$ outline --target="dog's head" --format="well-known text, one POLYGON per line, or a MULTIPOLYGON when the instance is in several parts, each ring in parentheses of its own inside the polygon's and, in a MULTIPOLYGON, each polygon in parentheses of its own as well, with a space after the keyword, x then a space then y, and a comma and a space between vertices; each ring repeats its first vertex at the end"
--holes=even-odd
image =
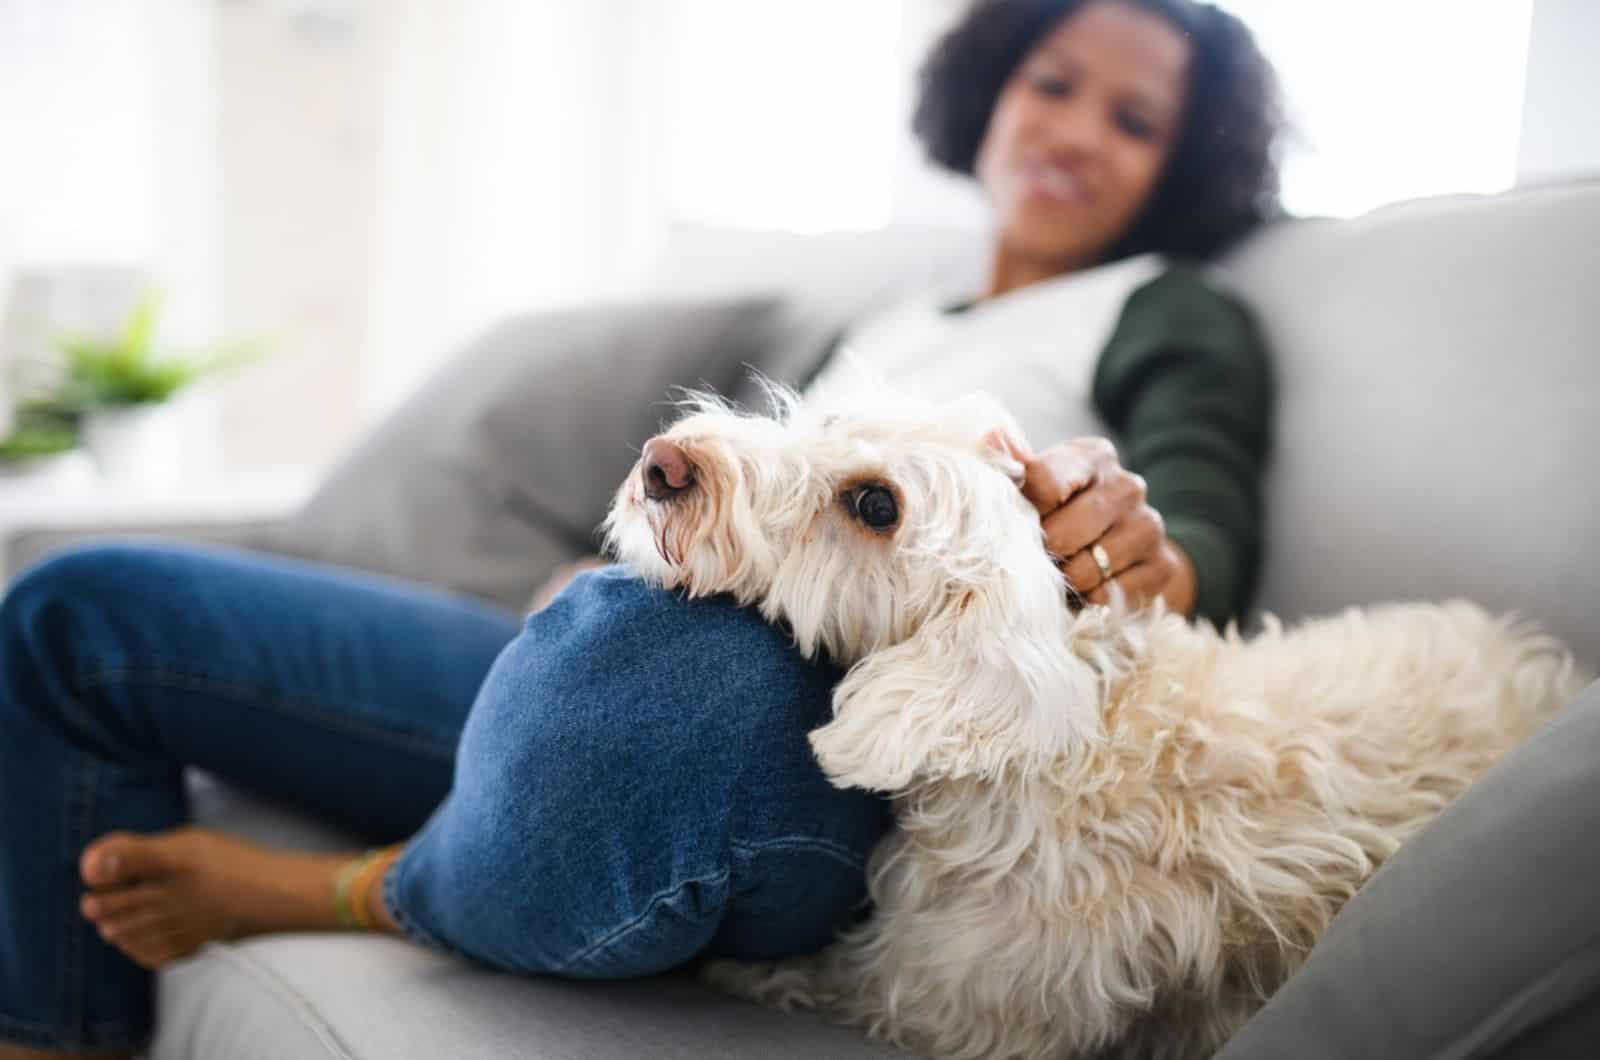
POLYGON ((1072 650, 1067 587, 1044 546, 1038 514, 1017 488, 1022 468, 997 438, 1016 429, 1000 406, 980 397, 938 406, 873 389, 815 406, 778 391, 778 416, 741 415, 709 400, 649 443, 616 497, 606 526, 610 550, 651 580, 698 595, 726 593, 790 628, 805 654, 821 652, 852 669, 836 691, 834 720, 811 736, 820 760, 836 782, 893 791, 921 777, 993 774, 1007 764, 1071 751, 1099 731, 1097 672, 1072 650))

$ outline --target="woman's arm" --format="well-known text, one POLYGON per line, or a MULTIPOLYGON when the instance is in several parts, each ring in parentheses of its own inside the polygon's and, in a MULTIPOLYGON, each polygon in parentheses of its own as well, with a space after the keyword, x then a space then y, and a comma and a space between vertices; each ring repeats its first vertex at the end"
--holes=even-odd
POLYGON ((1261 477, 1270 437, 1273 387, 1266 347, 1246 307, 1207 283, 1199 267, 1177 266, 1132 293, 1097 366, 1093 392, 1096 408, 1119 439, 1121 463, 1144 480, 1147 504, 1160 514, 1167 536, 1193 570, 1194 612, 1220 625, 1245 613, 1254 592, 1261 552, 1261 477))

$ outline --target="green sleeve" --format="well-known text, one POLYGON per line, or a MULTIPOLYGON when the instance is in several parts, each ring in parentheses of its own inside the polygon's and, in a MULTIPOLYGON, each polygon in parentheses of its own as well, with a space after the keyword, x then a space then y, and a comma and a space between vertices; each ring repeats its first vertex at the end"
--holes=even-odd
POLYGON ((1186 551, 1194 566, 1197 580, 1196 613, 1221 627, 1244 614, 1253 596, 1261 555, 1261 478, 1271 431, 1273 385, 1266 348, 1250 315, 1241 303, 1208 284, 1198 266, 1178 265, 1136 290, 1130 297, 1097 366, 1093 386, 1094 405, 1116 437, 1122 464, 1146 478, 1149 504, 1163 516, 1169 537, 1186 551))

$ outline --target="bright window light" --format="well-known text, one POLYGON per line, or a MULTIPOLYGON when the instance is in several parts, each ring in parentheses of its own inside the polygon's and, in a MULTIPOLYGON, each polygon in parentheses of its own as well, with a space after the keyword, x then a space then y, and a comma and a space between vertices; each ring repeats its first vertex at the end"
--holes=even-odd
POLYGON ((806 232, 880 227, 890 219, 902 72, 899 62, 901 4, 884 0, 811 0, 797 4, 753 3, 749 0, 674 0, 665 23, 663 134, 669 211, 681 218, 709 224, 806 232))
POLYGON ((154 70, 146 24, 136 4, 64 3, 0 3, 0 213, 0 258, 9 250, 18 263, 37 264, 87 261, 142 262, 155 250, 157 160, 155 154, 154 70))
POLYGON ((1279 71, 1292 117, 1302 136, 1284 154, 1283 195, 1290 212, 1305 215, 1352 216, 1387 202, 1432 194, 1501 191, 1515 184, 1532 0, 1347 0, 1285 3, 1281 0, 1219 0, 1249 25, 1279 71))

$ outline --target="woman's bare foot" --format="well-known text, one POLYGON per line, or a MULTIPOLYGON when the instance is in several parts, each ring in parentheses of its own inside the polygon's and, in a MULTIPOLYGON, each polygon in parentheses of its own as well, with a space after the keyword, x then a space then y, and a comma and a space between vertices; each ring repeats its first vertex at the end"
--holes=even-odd
POLYGON ((259 847, 205 828, 185 827, 153 835, 114 832, 98 838, 83 851, 79 871, 90 892, 81 899, 81 913, 98 927, 102 937, 144 968, 154 969, 192 953, 204 943, 272 932, 332 930, 339 927, 331 896, 337 871, 354 855, 316 855, 259 847))

